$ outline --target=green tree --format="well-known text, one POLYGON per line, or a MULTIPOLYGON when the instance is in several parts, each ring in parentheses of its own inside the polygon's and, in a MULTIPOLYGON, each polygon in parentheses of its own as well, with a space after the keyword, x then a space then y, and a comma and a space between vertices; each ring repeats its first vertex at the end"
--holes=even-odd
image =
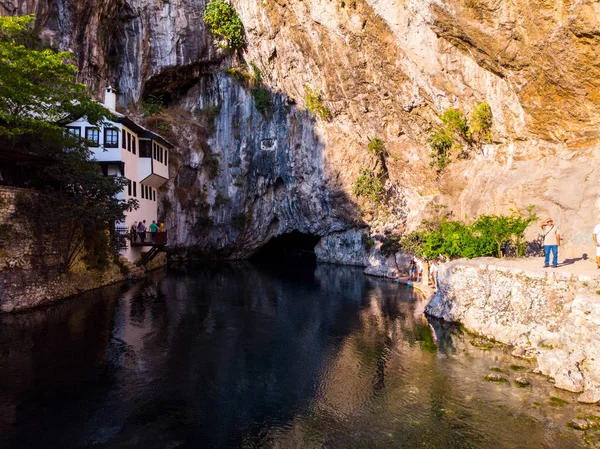
MULTIPOLYGON (((125 178, 104 177, 98 164, 93 161, 84 140, 66 133, 64 125, 84 116, 91 123, 101 124, 105 117, 111 118, 108 111, 92 99, 86 86, 76 82, 77 69, 68 62, 74 60, 71 54, 43 47, 33 31, 33 16, 18 17, 0 17, 0 159, 8 154, 18 153, 23 161, 34 156, 45 163, 25 166, 29 184, 37 189, 28 207, 19 207, 19 212, 31 220, 32 227, 43 248, 50 246, 53 257, 57 257, 61 269, 67 272, 83 251, 86 232, 107 232, 109 223, 123 219, 124 210, 138 206, 135 200, 128 202, 118 200, 115 195, 124 188, 125 178)), ((107 239, 97 238, 99 247, 89 249, 97 255, 108 251, 107 239)))
POLYGON ((39 41, 33 32, 33 15, 19 17, 0 17, 0 151, 14 151, 29 152, 39 155, 54 155, 63 146, 74 146, 78 144, 69 136, 65 135, 63 126, 76 118, 86 116, 91 123, 96 123, 108 115, 108 111, 92 99, 89 91, 85 85, 76 82, 77 68, 67 62, 75 60, 72 54, 42 47, 39 41))
POLYGON ((212 34, 225 40, 226 44, 221 46, 225 48, 239 49, 243 47, 244 43, 244 34, 243 25, 234 7, 223 0, 210 0, 207 5, 204 14, 204 21, 209 27, 212 34))
POLYGON ((523 256, 523 250, 524 233, 528 226, 539 218, 533 212, 533 208, 529 206, 527 215, 523 215, 518 211, 513 211, 510 216, 502 215, 481 215, 470 225, 459 221, 442 218, 426 221, 421 224, 421 229, 404 235, 400 241, 400 246, 409 253, 430 259, 442 256, 449 258, 469 258, 489 256, 502 257, 502 245, 514 244, 516 248, 518 256, 523 256))

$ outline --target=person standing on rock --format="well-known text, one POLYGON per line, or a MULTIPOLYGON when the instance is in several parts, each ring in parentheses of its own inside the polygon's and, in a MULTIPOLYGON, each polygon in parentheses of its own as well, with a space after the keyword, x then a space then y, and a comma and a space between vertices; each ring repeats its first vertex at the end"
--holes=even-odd
POLYGON ((597 224, 594 229, 592 234, 593 240, 596 246, 596 259, 597 267, 600 268, 600 224, 597 224))
POLYGON ((555 226, 552 219, 549 218, 542 222, 541 227, 544 233, 544 245, 545 261, 544 268, 549 267, 550 257, 550 253, 553 253, 552 267, 555 268, 558 266, 558 248, 560 245, 560 232, 555 226))

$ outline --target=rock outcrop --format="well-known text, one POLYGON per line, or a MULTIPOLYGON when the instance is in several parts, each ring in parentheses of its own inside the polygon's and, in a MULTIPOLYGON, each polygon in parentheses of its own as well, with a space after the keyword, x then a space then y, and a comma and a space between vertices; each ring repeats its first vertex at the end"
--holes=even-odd
POLYGON ((563 232, 566 257, 589 251, 589 232, 598 219, 600 190, 594 166, 599 157, 600 85, 600 24, 597 2, 583 1, 562 2, 478 0, 408 1, 238 0, 232 2, 244 23, 247 46, 240 54, 218 48, 202 20, 207 0, 1 0, 0 9, 12 14, 36 13, 44 38, 61 48, 75 51, 82 80, 99 91, 109 83, 120 87, 122 107, 134 114, 149 94, 161 99, 166 109, 148 121, 177 143, 177 157, 172 159, 172 182, 160 195, 163 212, 180 253, 232 258, 247 256, 276 235, 296 230, 323 236, 369 228, 368 234, 383 235, 416 227, 434 204, 443 205, 458 218, 484 213, 503 213, 535 203, 539 215, 552 215, 563 232), (449 107, 460 108, 467 114, 482 101, 490 104, 494 120, 489 142, 472 142, 452 155, 454 162, 439 176, 429 165, 428 132, 440 126, 439 115, 449 107), (362 167, 387 172, 383 204, 375 207, 354 196, 351 188, 362 167), (273 101, 268 111, 260 107, 251 83, 225 73, 233 66, 252 73, 251 62, 261 71, 261 82, 273 101), (318 92, 332 116, 328 119, 316 118, 306 111, 305 86, 318 92), (385 140, 387 153, 383 160, 367 152, 368 141, 376 137, 385 140))
POLYGON ((566 272, 531 271, 497 265, 497 259, 478 259, 473 261, 459 260, 439 266, 440 288, 426 308, 426 313, 448 321, 459 322, 469 330, 517 348, 513 353, 518 356, 536 358, 539 372, 552 378, 556 387, 575 392, 586 392, 581 402, 598 401, 600 389, 600 297, 597 292, 600 287, 600 276, 579 276, 566 272))

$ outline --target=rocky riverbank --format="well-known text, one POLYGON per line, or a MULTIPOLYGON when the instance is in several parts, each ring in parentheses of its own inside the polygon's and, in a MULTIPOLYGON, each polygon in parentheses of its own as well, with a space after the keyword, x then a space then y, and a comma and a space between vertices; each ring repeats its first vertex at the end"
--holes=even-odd
POLYGON ((460 323, 468 330, 513 347, 512 355, 531 359, 537 363, 537 371, 549 377, 558 388, 578 393, 580 402, 600 402, 600 275, 588 269, 581 270, 568 266, 556 270, 526 269, 520 267, 518 261, 506 263, 497 259, 485 258, 472 260, 457 260, 441 266, 439 272, 439 289, 426 307, 426 313, 445 320, 460 323))

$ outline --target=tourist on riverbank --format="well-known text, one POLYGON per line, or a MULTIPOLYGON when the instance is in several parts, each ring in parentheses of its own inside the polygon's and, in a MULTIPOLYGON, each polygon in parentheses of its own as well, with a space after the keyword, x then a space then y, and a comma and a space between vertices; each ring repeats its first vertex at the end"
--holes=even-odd
POLYGON ((414 256, 411 256, 409 264, 409 270, 408 268, 409 274, 409 280, 411 281, 415 281, 417 277, 417 271, 416 273, 417 268, 414 256))
POLYGON ((430 280, 431 285, 437 290, 438 284, 438 264, 437 260, 433 260, 430 265, 430 270, 429 274, 430 280))
POLYGON ((415 259, 416 263, 416 282, 420 282, 422 281, 423 269, 423 264, 421 260, 417 258, 415 259))
POLYGON ((600 231, 600 224, 597 224, 594 229, 592 234, 593 240, 596 246, 596 259, 597 267, 600 268, 600 235, 599 237, 600 231))
POLYGON ((142 221, 144 222, 141 221, 138 223, 137 232, 140 238, 141 243, 145 243, 145 237, 146 231, 145 220, 142 221))
POLYGON ((130 229, 130 237, 131 243, 135 243, 137 238, 137 223, 135 220, 130 229))
POLYGON ((544 268, 549 267, 550 259, 550 253, 553 252, 552 267, 555 268, 558 266, 558 248, 560 245, 560 232, 555 226, 551 217, 542 222, 541 227, 544 233, 544 245, 545 261, 544 268))

